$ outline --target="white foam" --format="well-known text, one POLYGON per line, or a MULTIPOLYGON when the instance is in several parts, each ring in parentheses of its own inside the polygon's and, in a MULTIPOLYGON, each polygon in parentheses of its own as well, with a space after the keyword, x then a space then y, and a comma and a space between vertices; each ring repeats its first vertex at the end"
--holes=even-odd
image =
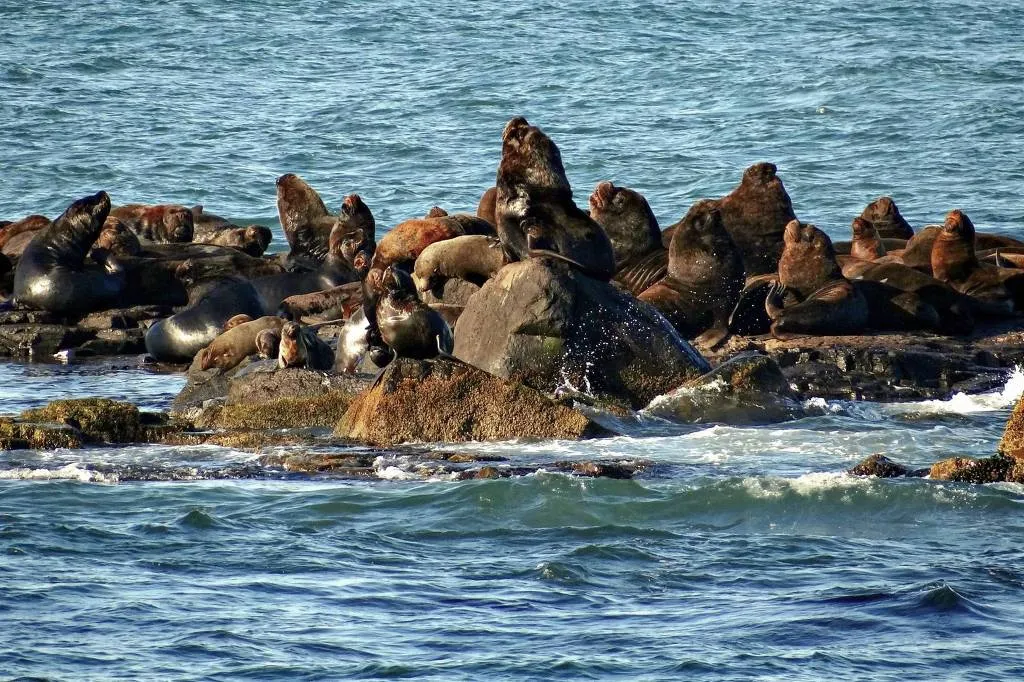
POLYGON ((827 490, 842 489, 863 488, 870 486, 870 481, 864 478, 852 476, 844 472, 813 472, 794 478, 768 477, 748 477, 743 479, 743 487, 752 497, 764 499, 779 498, 790 492, 806 497, 814 495, 827 490))
POLYGON ((72 463, 56 469, 36 468, 38 469, 19 468, 0 471, 0 480, 74 480, 87 483, 99 483, 114 484, 120 482, 117 474, 109 474, 82 468, 72 463))
POLYGON ((891 405, 889 411, 897 413, 944 413, 967 414, 999 410, 1011 407, 1024 395, 1024 372, 1018 365, 1008 378, 1002 389, 984 393, 970 395, 962 393, 956 393, 947 400, 929 400, 911 403, 891 405))

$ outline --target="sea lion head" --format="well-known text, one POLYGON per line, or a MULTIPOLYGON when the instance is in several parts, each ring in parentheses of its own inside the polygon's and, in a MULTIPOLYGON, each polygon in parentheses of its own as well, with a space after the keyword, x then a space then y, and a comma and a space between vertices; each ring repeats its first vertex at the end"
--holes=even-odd
POLYGON ((382 287, 386 296, 397 299, 406 298, 417 298, 415 283, 410 274, 395 265, 390 265, 384 270, 382 281, 382 287))
POLYGON ((161 225, 154 226, 154 235, 168 242, 175 243, 187 243, 193 241, 194 231, 194 218, 191 210, 183 206, 166 206, 160 221, 161 225))
POLYGON ((137 256, 141 251, 141 245, 138 238, 125 222, 114 216, 107 216, 99 236, 93 247, 121 257, 130 256, 137 256))
POLYGON ((865 208, 860 216, 874 224, 879 237, 910 239, 914 233, 913 229, 900 213, 893 199, 887 195, 876 199, 865 208))
POLYGON ((829 281, 842 278, 842 271, 836 259, 835 250, 829 237, 814 225, 793 220, 787 224, 784 235, 784 248, 779 264, 779 277, 783 286, 793 289, 805 298, 829 281))
POLYGON ((503 132, 502 160, 499 166, 498 179, 499 184, 510 186, 522 184, 534 189, 547 189, 567 193, 571 198, 571 188, 567 179, 558 146, 536 126, 531 126, 524 117, 517 117, 510 120, 506 125, 503 132))
POLYGON ((278 357, 281 339, 281 335, 277 330, 271 329, 264 329, 259 332, 255 338, 255 344, 258 356, 262 359, 266 359, 278 357))
POLYGON ((744 171, 742 181, 757 185, 767 185, 777 179, 777 166, 769 162, 759 162, 750 166, 744 171))
POLYGON ((424 218, 429 218, 446 217, 450 214, 444 209, 438 206, 433 206, 427 213, 424 218))
POLYGON ((111 208, 109 195, 102 191, 95 194, 76 200, 49 226, 51 241, 61 252, 72 260, 80 263, 98 238, 111 208))
POLYGON ((954 209, 947 214, 941 231, 940 238, 951 240, 961 240, 965 242, 969 242, 973 244, 976 232, 975 227, 969 217, 961 209, 954 209))
POLYGON ((270 228, 262 225, 253 224, 245 227, 244 230, 245 239, 259 245, 261 253, 267 249, 273 238, 273 234, 270 228))
POLYGON ((611 181, 605 181, 598 184, 589 198, 590 216, 603 228, 612 244, 617 264, 621 265, 646 254, 661 245, 661 233, 657 220, 646 199, 640 193, 628 188, 615 186, 611 181))
POLYGON ((301 364, 304 360, 304 347, 301 338, 301 328, 299 324, 291 321, 284 323, 281 330, 278 352, 278 366, 282 368, 293 367, 301 364))
POLYGON ((872 223, 861 217, 855 217, 851 224, 852 235, 855 240, 860 239, 872 239, 877 238, 877 233, 872 223))
POLYGON ((874 224, 859 216, 852 219, 851 228, 853 237, 850 254, 852 257, 864 260, 874 260, 886 255, 886 249, 878 234, 874 224))

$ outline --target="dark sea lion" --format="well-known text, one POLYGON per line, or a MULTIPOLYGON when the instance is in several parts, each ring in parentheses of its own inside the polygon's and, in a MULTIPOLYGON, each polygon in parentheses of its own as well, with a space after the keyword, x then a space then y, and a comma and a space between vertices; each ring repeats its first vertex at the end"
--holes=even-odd
POLYGON ((385 270, 382 284, 383 292, 376 309, 377 320, 382 340, 391 350, 394 356, 421 359, 433 358, 440 354, 450 355, 455 344, 451 330, 440 314, 419 300, 413 280, 409 274, 394 266, 390 266, 385 270))
POLYGON ((186 243, 192 241, 194 232, 194 221, 192 211, 184 206, 171 204, 148 205, 140 204, 128 204, 111 209, 110 214, 124 222, 140 238, 159 243, 186 243))
POLYGON ((886 249, 873 224, 862 217, 853 218, 851 227, 853 235, 850 253, 851 257, 861 260, 872 261, 886 255, 886 249))
POLYGON ((862 212, 860 217, 873 225, 880 238, 894 238, 908 240, 914 235, 914 230, 901 214, 892 198, 884 195, 870 203, 862 212))
POLYGON ((202 241, 206 238, 214 235, 218 232, 224 229, 239 227, 225 218, 205 211, 203 205, 195 205, 190 210, 193 216, 193 241, 202 241))
POLYGON ((496 215, 498 236, 510 261, 524 260, 529 257, 525 223, 543 226, 550 251, 558 253, 568 262, 577 264, 591 276, 608 282, 615 274, 615 258, 612 245, 601 226, 575 205, 558 148, 550 138, 521 116, 508 122, 503 132, 502 158, 497 172, 496 215))
POLYGON ((319 291, 309 293, 290 296, 283 300, 279 308, 279 313, 288 319, 297 321, 315 317, 326 319, 348 318, 361 308, 363 296, 362 282, 356 281, 319 291))
POLYGON ((937 225, 928 225, 917 232, 909 239, 900 257, 900 262, 908 266, 930 275, 932 274, 931 261, 932 249, 936 239, 943 228, 937 225))
POLYGON ((864 297, 843 275, 829 237, 814 226, 794 220, 787 225, 784 234, 784 249, 780 257, 778 269, 779 284, 770 291, 765 304, 767 312, 772 321, 771 333, 778 338, 804 334, 819 335, 857 334, 863 331, 868 322, 869 314, 868 304, 864 297))
POLYGON ((665 276, 668 264, 668 250, 662 244, 662 234, 656 218, 647 201, 640 193, 625 187, 616 187, 613 183, 606 181, 598 184, 589 199, 590 215, 605 231, 613 247, 616 263, 615 280, 636 296, 665 276))
POLYGON ((309 185, 297 175, 289 173, 279 177, 276 182, 278 211, 281 224, 290 248, 289 259, 301 258, 310 260, 315 266, 319 264, 327 257, 330 232, 339 219, 330 214, 319 194, 309 185))
POLYGON ((667 273, 663 279, 640 294, 638 298, 653 305, 688 339, 699 337, 702 344, 714 346, 727 336, 730 316, 738 300, 745 281, 742 260, 739 251, 724 228, 717 201, 703 200, 694 204, 683 219, 677 224, 669 250, 667 273))
POLYGON ((1024 247, 1024 242, 1012 237, 1005 235, 977 232, 975 236, 975 248, 978 250, 987 250, 999 248, 1019 248, 1024 247))
POLYGON ((476 214, 479 217, 487 221, 493 226, 497 225, 495 211, 497 191, 497 187, 490 187, 482 195, 477 207, 476 214))
MULTIPOLYGON (((215 338, 206 348, 200 366, 202 370, 217 368, 226 371, 236 366, 246 358, 259 352, 256 340, 259 333, 266 330, 279 332, 285 321, 275 316, 265 316, 254 320, 249 319, 229 328, 215 338)), ((230 321, 243 317, 239 315, 233 317, 230 321)))
POLYGON ((314 330, 290 321, 285 323, 281 328, 278 357, 278 364, 279 368, 298 367, 319 371, 328 371, 334 367, 334 352, 327 343, 320 339, 314 330))
POLYGON ((981 314, 999 316, 1009 315, 1024 308, 1024 273, 1018 271, 981 263, 977 257, 975 249, 975 228, 969 217, 958 209, 949 212, 939 233, 935 239, 931 254, 931 268, 935 279, 948 284, 958 291, 969 296, 979 304, 981 314))
POLYGON ((211 267, 202 261, 187 260, 177 267, 176 275, 188 292, 188 306, 180 312, 156 323, 145 333, 146 351, 159 361, 188 362, 203 348, 209 345, 221 332, 226 322, 236 315, 245 314, 255 319, 263 316, 262 303, 256 290, 248 280, 232 275, 224 275, 222 270, 211 267))
POLYGON ((413 277, 417 289, 421 292, 441 288, 448 279, 456 278, 465 280, 480 286, 505 264, 505 255, 500 246, 500 241, 493 237, 482 235, 463 235, 431 244, 420 253, 414 264, 413 277))
POLYGON ((109 196, 103 191, 76 201, 46 229, 39 232, 25 249, 16 268, 13 286, 13 296, 16 303, 65 315, 79 315, 116 306, 126 285, 124 274, 114 260, 108 259, 103 267, 86 262, 86 256, 99 235, 110 209, 109 196))
POLYGON ((251 256, 256 257, 262 256, 272 240, 272 231, 267 227, 260 225, 250 225, 246 227, 231 227, 220 230, 215 234, 194 241, 198 243, 235 248, 251 256))
POLYGON ((777 174, 777 168, 773 163, 762 162, 753 165, 746 169, 739 185, 727 195, 719 200, 723 224, 742 256, 746 275, 750 276, 775 272, 783 247, 783 235, 788 223, 796 218, 790 198, 777 174))
POLYGON ((11 222, 0 231, 0 252, 8 256, 19 256, 34 234, 50 226, 51 220, 45 216, 34 214, 17 221, 11 222), (15 245, 7 246, 11 241, 23 234, 32 235, 27 238, 18 239, 15 245))
POLYGON ((243 324, 253 321, 252 317, 246 314, 240 314, 232 317, 224 324, 223 331, 225 332, 243 324))
POLYGON ((373 214, 358 194, 350 194, 344 198, 339 215, 338 224, 333 228, 329 237, 329 253, 337 253, 358 272, 365 276, 376 249, 376 226, 373 214))
POLYGON ((256 350, 256 354, 262 359, 278 358, 281 336, 280 331, 272 329, 263 329, 257 335, 255 340, 256 350))

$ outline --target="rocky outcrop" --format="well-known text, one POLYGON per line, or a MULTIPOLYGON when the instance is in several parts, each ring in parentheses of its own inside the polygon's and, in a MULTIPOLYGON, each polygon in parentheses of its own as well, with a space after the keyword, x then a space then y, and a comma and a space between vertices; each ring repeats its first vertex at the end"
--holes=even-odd
POLYGON ((164 413, 141 412, 137 407, 129 403, 103 398, 83 398, 53 401, 43 407, 26 410, 17 417, 0 417, 0 447, 7 449, 31 448, 36 449, 77 448, 86 444, 175 443, 198 442, 185 436, 191 425, 174 420, 164 413))
POLYGON ((455 356, 493 375, 519 382, 548 394, 567 387, 607 401, 640 409, 652 399, 711 369, 705 359, 677 334, 674 328, 652 307, 608 283, 590 278, 563 263, 532 258, 505 266, 468 301, 455 329, 455 356))
POLYGON ((999 453, 1012 458, 1024 461, 1024 398, 1020 398, 1017 402, 1008 420, 998 448, 999 453))
POLYGON ((422 361, 400 358, 387 367, 376 384, 354 400, 334 431, 337 436, 375 445, 391 445, 407 442, 438 442, 493 441, 519 439, 576 439, 607 435, 608 431, 572 408, 557 404, 535 390, 516 382, 497 377, 465 363, 449 359, 422 361))
POLYGON ((727 423, 733 425, 745 425, 775 423, 805 416, 807 411, 796 399, 777 363, 768 355, 752 352, 747 352, 726 360, 712 371, 689 381, 668 394, 658 397, 644 410, 643 414, 686 423, 727 423))
POLYGON ((44 311, 28 310, 13 310, 0 313, 0 357, 48 359, 58 351, 69 350, 76 356, 135 354, 145 352, 144 338, 145 330, 155 319, 170 314, 171 308, 160 306, 137 306, 91 313, 83 318, 67 318, 44 311))
POLYGON ((1015 459, 999 455, 985 458, 955 457, 936 462, 930 469, 929 479, 981 484, 1005 481, 1013 481, 1017 482, 1024 479, 1015 459))

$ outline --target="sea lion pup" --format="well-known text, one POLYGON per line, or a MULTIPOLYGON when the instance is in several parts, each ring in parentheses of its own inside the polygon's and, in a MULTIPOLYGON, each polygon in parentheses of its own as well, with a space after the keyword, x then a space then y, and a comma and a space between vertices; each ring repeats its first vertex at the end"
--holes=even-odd
POLYGON ((610 281, 616 272, 614 250, 602 227, 576 205, 564 169, 559 149, 549 137, 521 116, 509 121, 503 132, 502 155, 496 178, 497 190, 495 208, 497 234, 510 261, 523 260, 530 256, 526 236, 527 223, 531 222, 545 226, 546 236, 550 251, 558 253, 567 261, 575 264, 590 276, 603 281, 610 281))
POLYGON ((495 214, 496 204, 497 188, 492 186, 485 191, 480 200, 476 210, 476 215, 480 218, 485 220, 496 227, 497 222, 495 214))
POLYGON ((367 335, 369 331, 369 323, 363 308, 359 307, 346 322, 338 338, 334 368, 336 372, 351 374, 355 373, 361 361, 368 351, 367 335))
POLYGON ((440 314, 419 300, 414 283, 410 275, 397 267, 389 266, 384 273, 382 284, 383 292, 376 308, 377 321, 382 340, 391 350, 394 356, 421 359, 429 359, 441 354, 450 355, 453 349, 454 341, 451 330, 440 314))
POLYGON ((236 275, 226 275, 222 269, 203 262, 190 259, 180 264, 174 273, 188 292, 188 304, 185 309, 156 323, 147 330, 145 340, 147 352, 157 360, 173 362, 189 362, 202 349, 210 344, 221 332, 228 320, 239 314, 245 314, 253 318, 263 317, 263 309, 258 293, 249 281, 236 275))
POLYGON ((625 187, 616 187, 613 183, 606 181, 598 184, 589 198, 590 215, 604 230, 612 243, 616 264, 616 272, 614 280, 636 296, 666 275, 668 262, 668 250, 662 243, 662 234, 657 221, 646 199, 640 193, 625 187))
POLYGON ((949 284, 958 291, 971 297, 978 303, 983 314, 1001 316, 1009 315, 1024 308, 1024 273, 979 262, 975 249, 975 228, 969 217, 958 208, 947 214, 944 224, 934 242, 931 254, 931 268, 936 279, 949 284))
POLYGON ((158 243, 184 243, 192 241, 194 232, 193 212, 184 206, 171 204, 148 205, 142 204, 128 204, 111 209, 110 214, 124 222, 139 238, 158 243))
POLYGON ((12 222, 0 230, 0 252, 8 256, 19 256, 36 233, 49 227, 51 223, 50 219, 42 215, 34 214, 17 221, 12 222))
POLYGON ((278 357, 281 337, 280 330, 268 329, 263 329, 255 337, 256 353, 259 358, 264 360, 278 357))
POLYGON ((697 337, 701 345, 715 346, 728 335, 729 318, 738 300, 745 281, 742 261, 738 250, 724 228, 718 202, 703 199, 694 204, 677 226, 669 249, 667 273, 663 279, 640 294, 638 298, 655 306, 676 328, 684 338, 691 339, 697 337))
POLYGON ((908 240, 914 235, 914 230, 900 213, 893 199, 883 195, 866 206, 859 217, 873 225, 879 238, 894 238, 908 240))
POLYGON ((777 174, 777 168, 773 163, 761 162, 751 166, 744 171, 740 184, 727 195, 719 200, 723 224, 729 235, 740 251, 746 274, 750 276, 775 272, 783 249, 783 235, 788 223, 796 218, 790 198, 777 174))
POLYGON ((886 255, 886 249, 873 224, 862 217, 855 217, 852 222, 851 226, 853 237, 850 252, 852 258, 868 261, 873 261, 886 255))
MULTIPOLYGON (((250 319, 227 329, 216 337, 205 349, 200 366, 202 370, 216 368, 226 371, 236 366, 246 358, 259 352, 256 340, 259 333, 266 330, 279 332, 284 324, 284 320, 275 316, 265 316, 254 320, 250 319)), ((244 317, 237 314, 229 322, 244 317)))
POLYGON ((327 371, 332 369, 334 365, 334 352, 327 343, 322 340, 313 329, 302 326, 294 322, 285 322, 281 328, 278 357, 278 364, 279 368, 299 367, 319 371, 327 371))
POLYGON ((235 248, 251 256, 256 257, 262 256, 272 240, 272 231, 265 226, 253 224, 246 227, 230 227, 220 230, 216 234, 193 240, 197 243, 229 247, 235 248))
POLYGON ((829 237, 814 226, 794 220, 787 225, 784 235, 784 249, 779 261, 779 284, 772 287, 765 303, 766 311, 772 320, 771 333, 777 338, 787 338, 792 335, 836 335, 860 333, 868 323, 868 302, 842 274, 829 237))
POLYGON ((86 263, 86 256, 99 235, 110 208, 109 196, 103 191, 76 201, 58 218, 45 229, 39 232, 25 249, 16 267, 13 285, 13 297, 16 303, 65 315, 83 315, 89 312, 114 307, 123 293, 125 281, 124 274, 115 260, 108 258, 103 266, 86 263))
POLYGON ((506 264, 504 253, 501 248, 500 241, 493 237, 482 235, 463 235, 431 244, 420 253, 415 262, 412 277, 418 291, 422 292, 430 290, 439 291, 448 279, 457 278, 481 286, 496 272, 506 264))

